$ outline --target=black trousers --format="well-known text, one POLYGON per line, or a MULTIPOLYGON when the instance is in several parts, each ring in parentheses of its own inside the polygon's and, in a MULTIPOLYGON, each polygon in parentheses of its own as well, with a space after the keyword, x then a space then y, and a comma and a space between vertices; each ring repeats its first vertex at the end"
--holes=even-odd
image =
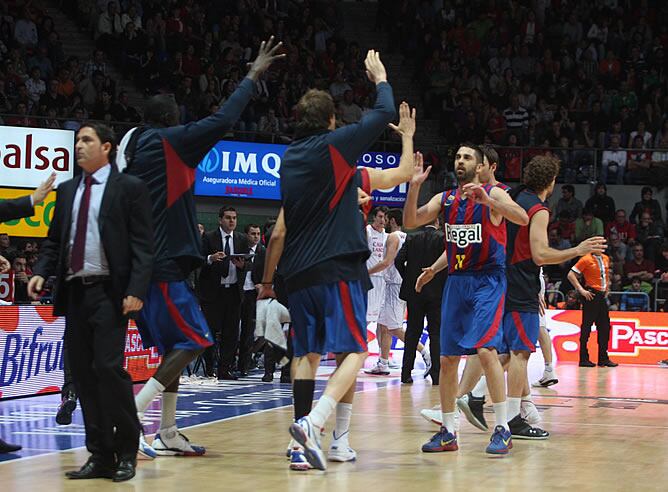
POLYGON ((608 360, 608 354, 607 352, 611 328, 608 308, 604 294, 601 292, 594 292, 594 298, 590 301, 583 300, 582 315, 582 321, 580 337, 580 362, 589 360, 587 345, 591 332, 592 324, 596 323, 597 331, 598 353, 598 363, 604 362, 608 360))
POLYGON ((65 333, 72 376, 83 414, 86 436, 86 446, 96 462, 110 465, 121 459, 135 459, 138 446, 140 428, 134 398, 131 378, 123 368, 125 343, 128 319, 120 311, 120 303, 112 300, 107 281, 84 286, 77 280, 69 282, 69 304, 67 312, 65 333))
POLYGON ((64 372, 63 384, 61 388, 61 396, 65 398, 70 395, 74 395, 76 398, 76 391, 74 383, 72 376, 71 367, 69 360, 69 352, 67 340, 68 339, 64 338, 63 343, 63 374, 64 372))
POLYGON ((239 330, 241 297, 237 285, 232 285, 228 288, 221 286, 215 303, 208 302, 202 304, 203 313, 218 344, 218 360, 214 361, 216 350, 214 346, 209 347, 205 353, 205 361, 208 374, 216 364, 219 373, 232 370, 239 342, 239 330))
POLYGON ((430 354, 432 362, 432 367, 430 373, 433 384, 439 384, 440 364, 440 338, 441 304, 440 300, 432 300, 421 297, 415 297, 407 302, 407 308, 408 314, 402 370, 402 378, 406 378, 410 376, 413 368, 416 355, 416 350, 424 328, 424 318, 427 317, 428 325, 430 354))
POLYGON ((251 367, 252 354, 251 351, 254 339, 257 294, 257 290, 244 290, 241 303, 241 324, 239 342, 239 369, 243 371, 249 371, 251 367))

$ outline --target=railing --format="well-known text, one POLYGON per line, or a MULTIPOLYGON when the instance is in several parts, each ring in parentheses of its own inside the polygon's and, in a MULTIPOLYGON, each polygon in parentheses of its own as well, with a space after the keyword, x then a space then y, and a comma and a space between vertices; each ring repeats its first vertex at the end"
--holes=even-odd
MULTIPOLYGON (((645 307, 644 311, 650 311, 650 295, 644 292, 626 291, 610 291, 608 298, 619 298, 616 300, 620 302, 623 295, 638 297, 645 297, 645 307)), ((556 296, 561 299, 559 302, 566 302, 566 297, 562 291, 554 289, 545 290, 545 296, 556 296)), ((554 306, 558 304, 551 299, 547 304, 554 306)), ((655 298, 654 311, 657 311, 657 301, 655 298)), ((659 282, 655 283, 655 289, 659 282)))
MULTIPOLYGON (((564 294, 564 293, 559 290, 554 289, 550 289, 545 291, 545 296, 547 299, 549 295, 551 299, 554 295, 561 298, 561 302, 565 302, 566 298, 564 294)), ((549 302, 546 304, 555 306, 558 304, 554 302, 549 302)))

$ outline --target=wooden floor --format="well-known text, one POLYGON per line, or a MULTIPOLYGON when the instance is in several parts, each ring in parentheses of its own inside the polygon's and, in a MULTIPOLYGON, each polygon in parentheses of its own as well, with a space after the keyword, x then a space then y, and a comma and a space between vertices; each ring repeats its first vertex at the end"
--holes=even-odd
MULTIPOLYGON (((207 456, 199 458, 165 458, 140 462, 136 478, 130 482, 116 485, 106 480, 75 482, 64 479, 62 473, 79 466, 88 456, 84 449, 13 461, 0 465, 0 491, 127 490, 158 492, 223 490, 228 491, 361 491, 534 490, 613 491, 668 490, 668 370, 656 367, 622 366, 615 369, 583 369, 569 364, 558 366, 559 384, 551 389, 532 390, 544 420, 543 427, 552 433, 550 440, 542 442, 516 441, 508 457, 491 457, 483 452, 490 435, 472 427, 462 417, 459 452, 427 455, 420 452, 420 447, 437 428, 420 418, 419 410, 438 403, 437 389, 422 381, 412 386, 364 384, 356 399, 350 442, 359 454, 357 463, 331 464, 327 472, 291 472, 283 455, 289 438, 287 429, 291 421, 291 408, 282 408, 191 428, 186 432, 191 440, 207 446, 207 456)), ((491 406, 488 420, 493 421, 491 406)))

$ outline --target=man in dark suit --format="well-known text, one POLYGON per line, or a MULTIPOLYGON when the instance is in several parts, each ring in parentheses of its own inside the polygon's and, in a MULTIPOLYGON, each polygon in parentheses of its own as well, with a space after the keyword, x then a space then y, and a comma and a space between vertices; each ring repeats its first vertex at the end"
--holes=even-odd
POLYGON ((131 378, 123 368, 123 360, 128 317, 141 309, 151 276, 153 253, 151 206, 146 185, 138 178, 118 173, 112 164, 115 145, 113 131, 101 123, 86 123, 78 131, 75 147, 77 162, 84 172, 80 176, 59 185, 53 219, 28 288, 33 298, 42 290, 45 278, 56 275, 53 313, 66 316, 65 336, 68 346, 72 375, 80 401, 86 430, 86 446, 92 455, 80 470, 67 472, 66 476, 72 479, 111 478, 117 482, 131 479, 135 472, 140 427, 134 401, 131 378))
MULTIPOLYGON (((53 190, 56 174, 52 172, 51 176, 38 187, 33 194, 11 200, 0 201, 0 223, 19 218, 28 217, 34 215, 34 205, 42 202, 49 192, 53 190)), ((0 439, 0 454, 16 452, 22 449, 21 445, 12 444, 0 439)), ((8 271, 11 267, 10 262, 4 257, 0 255, 0 274, 8 271)))
POLYGON ((439 372, 441 299, 444 285, 447 275, 445 271, 439 272, 430 284, 425 285, 419 294, 415 289, 416 281, 424 268, 428 267, 442 255, 444 248, 444 237, 442 232, 438 230, 438 218, 434 223, 427 225, 418 233, 408 237, 405 243, 395 258, 395 265, 403 280, 401 285, 400 298, 406 301, 408 314, 403 363, 402 368, 402 379, 410 377, 414 364, 416 349, 423 330, 425 316, 427 317, 432 365, 430 373, 434 385, 439 384, 439 372))
POLYGON ((249 254, 255 255, 246 260, 243 276, 241 310, 241 325, 239 341, 239 370, 241 376, 247 376, 250 370, 254 368, 252 361, 252 351, 255 327, 255 323, 257 292, 252 277, 252 273, 256 256, 262 253, 265 248, 260 242, 261 236, 261 229, 259 225, 255 224, 250 224, 245 227, 245 231, 249 244, 249 254))
MULTIPOLYGON (((203 312, 211 329, 219 343, 219 359, 217 363, 217 375, 219 380, 237 380, 237 376, 232 372, 235 356, 239 345, 241 292, 245 278, 245 262, 242 256, 249 253, 249 243, 246 235, 235 230, 237 225, 237 213, 233 207, 225 206, 219 210, 219 229, 204 234, 202 250, 206 261, 201 270, 199 286, 203 312)), ((205 353, 206 370, 208 375, 213 372, 215 347, 209 347, 205 353)))

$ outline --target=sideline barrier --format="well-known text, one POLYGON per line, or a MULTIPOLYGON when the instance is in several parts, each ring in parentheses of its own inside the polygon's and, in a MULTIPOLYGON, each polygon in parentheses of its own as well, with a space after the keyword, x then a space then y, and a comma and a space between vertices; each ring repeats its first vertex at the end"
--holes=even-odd
MULTIPOLYGON (((62 349, 65 321, 63 317, 53 317, 51 305, 29 305, 21 306, 0 306, 0 399, 20 397, 59 392, 63 381, 63 358, 62 349)), ((142 347, 141 337, 132 319, 127 332, 125 350, 125 367, 135 382, 145 381, 153 375, 161 360, 155 347, 147 350, 142 347)))

